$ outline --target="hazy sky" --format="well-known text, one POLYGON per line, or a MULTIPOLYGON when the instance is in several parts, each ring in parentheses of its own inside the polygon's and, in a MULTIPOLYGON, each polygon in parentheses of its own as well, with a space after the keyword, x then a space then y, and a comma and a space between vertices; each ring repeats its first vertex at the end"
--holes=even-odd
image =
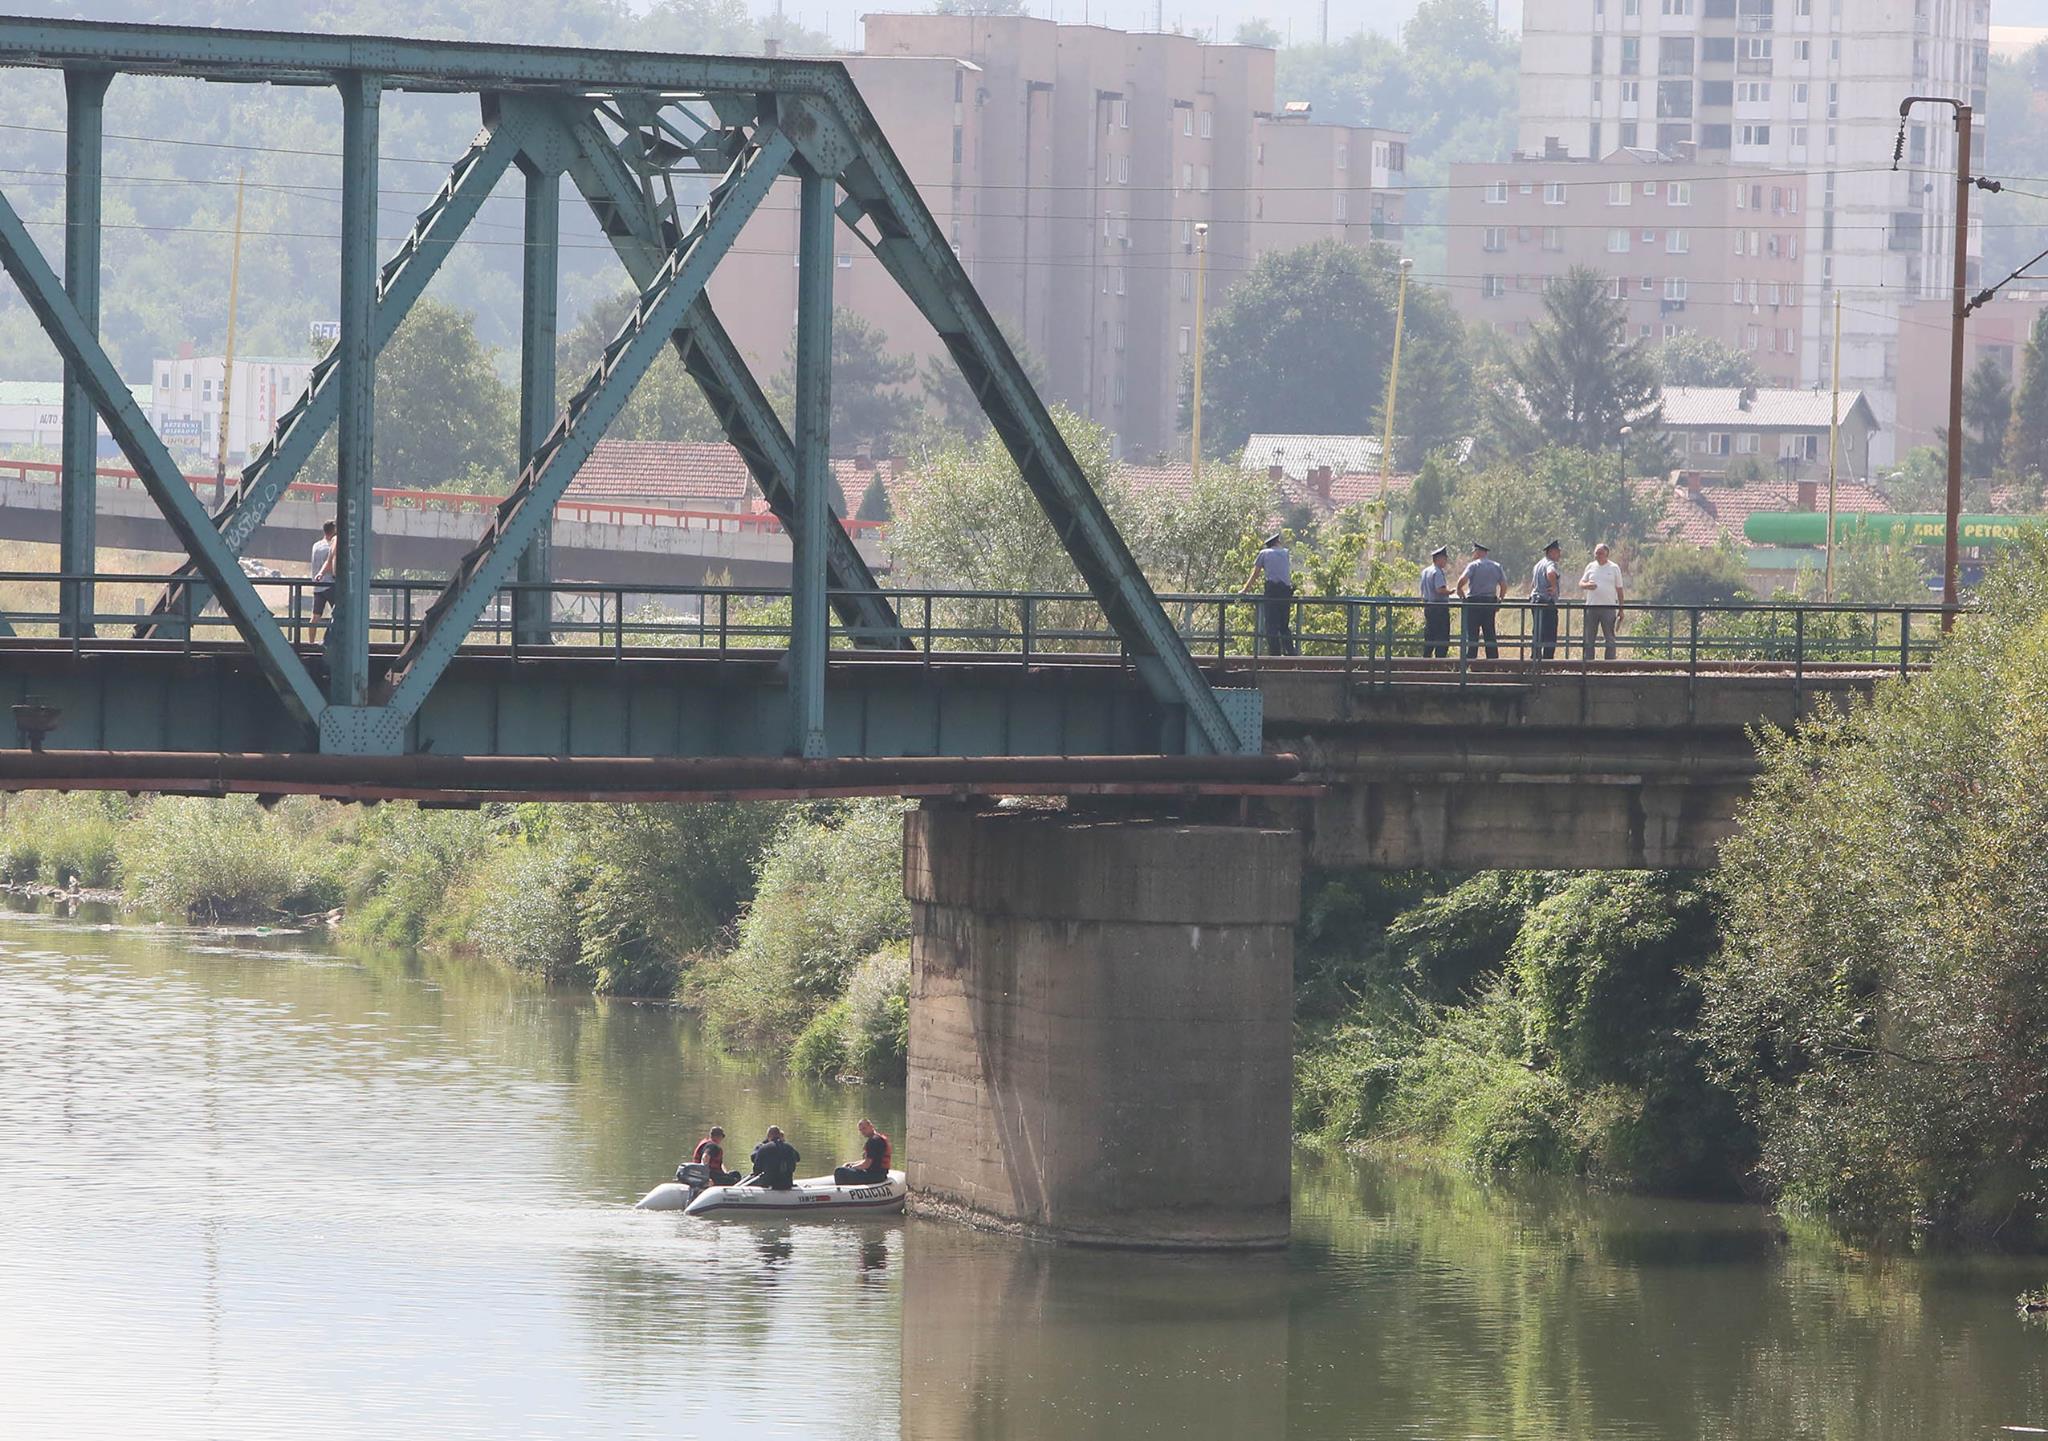
MULTIPOLYGON (((1162 12, 1167 29, 1218 28, 1227 40, 1240 22, 1255 16, 1267 19, 1286 36, 1308 41, 1318 34, 1326 2, 1332 37, 1370 29, 1394 35, 1412 11, 1417 0, 1027 0, 1030 12, 1074 24, 1086 20, 1127 29, 1150 29, 1162 12)), ((787 13, 807 26, 828 31, 843 46, 859 48, 859 15, 869 11, 927 9, 921 0, 784 0, 787 13)), ((1499 0, 1503 26, 1518 28, 1521 0, 1499 0)), ((773 13, 775 0, 748 0, 756 13, 773 13)))

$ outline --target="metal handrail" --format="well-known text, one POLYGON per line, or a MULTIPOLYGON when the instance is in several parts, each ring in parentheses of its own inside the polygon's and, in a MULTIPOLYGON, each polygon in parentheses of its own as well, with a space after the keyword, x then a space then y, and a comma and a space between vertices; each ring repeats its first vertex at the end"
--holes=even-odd
MULTIPOLYGON (((1942 616, 1939 603, 1890 606, 1769 601, 1718 605, 1628 604, 1617 627, 1615 660, 1688 673, 1734 664, 1782 668, 1802 687, 1812 667, 1846 663, 1907 673, 1939 647, 1940 626, 1913 620, 1942 616)), ((617 660, 636 650, 769 654, 787 649, 789 588, 555 581, 505 583, 470 631, 470 644, 513 646, 515 658, 529 658, 536 648, 513 642, 513 598, 523 592, 553 596, 555 645, 542 653, 608 652, 617 660)), ((1555 650, 1548 658, 1538 653, 1535 603, 1516 599, 1495 604, 1497 658, 1462 633, 1479 604, 1450 603, 1451 653, 1440 660, 1424 656, 1424 603, 1418 597, 1296 596, 1288 609, 1303 663, 1340 662, 1345 675, 1381 685, 1399 679, 1452 680, 1464 686, 1537 668, 1572 668, 1589 673, 1609 658, 1594 655, 1582 603, 1560 604, 1555 650)), ((1066 660, 1128 664, 1129 658, 1094 597, 1086 593, 931 587, 888 590, 900 627, 884 632, 833 621, 833 647, 906 636, 925 664, 944 654, 962 659, 1012 656, 1025 666, 1066 660)), ((1197 660, 1233 669, 1271 666, 1262 624, 1263 597, 1231 593, 1166 593, 1159 596, 1197 660)), ((133 624, 138 617, 106 610, 107 590, 125 585, 153 595, 163 575, 0 571, 0 618, 17 632, 57 633, 65 589, 90 581, 100 604, 94 626, 109 635, 133 624), (21 587, 47 588, 48 608, 17 603, 21 587)), ((443 580, 388 578, 372 582, 371 639, 396 646, 409 639, 443 580)), ((295 645, 318 644, 308 577, 251 577, 295 645)), ((226 643, 235 635, 200 583, 166 641, 131 644, 191 647, 206 634, 226 643)))

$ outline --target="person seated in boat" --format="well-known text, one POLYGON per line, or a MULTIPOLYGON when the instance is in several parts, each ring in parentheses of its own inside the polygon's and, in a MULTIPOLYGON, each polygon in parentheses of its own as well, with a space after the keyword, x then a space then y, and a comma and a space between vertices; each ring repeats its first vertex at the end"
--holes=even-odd
POLYGON ((751 1156, 755 1184, 773 1189, 790 1189, 794 1186, 795 1170, 801 1159, 798 1150, 788 1143, 780 1126, 769 1126, 763 1142, 755 1147, 751 1156))
POLYGON ((839 1166, 834 1173, 835 1184, 856 1186, 886 1183, 890 1178, 892 1147, 888 1137, 876 1129, 871 1120, 863 1117, 857 1125, 863 1140, 863 1156, 860 1161, 839 1166))
POLYGON ((725 1186, 736 1184, 741 1178, 739 1172, 723 1170, 723 1163, 725 1133, 722 1127, 714 1125, 695 1148, 692 1159, 694 1163, 704 1165, 708 1171, 710 1185, 725 1186))

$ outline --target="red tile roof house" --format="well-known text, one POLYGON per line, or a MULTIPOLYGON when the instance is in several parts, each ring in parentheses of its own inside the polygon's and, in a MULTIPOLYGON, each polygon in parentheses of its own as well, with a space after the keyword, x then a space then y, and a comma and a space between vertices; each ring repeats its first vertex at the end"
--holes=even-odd
MULTIPOLYGON (((1675 485, 1655 478, 1631 482, 1644 499, 1662 497, 1665 513, 1652 532, 1654 542, 1712 548, 1730 541, 1745 552, 1750 589, 1759 596, 1792 586, 1808 556, 1800 550, 1753 546, 1743 535, 1747 517, 1756 512, 1825 511, 1828 502, 1825 478, 1755 480, 1739 486, 1706 483, 1708 478, 1697 471, 1681 471, 1675 485)), ((1835 488, 1836 515, 1891 512, 1894 508, 1889 498, 1867 481, 1838 479, 1835 488)), ((1821 552, 1814 550, 1810 564, 1822 565, 1821 552)))

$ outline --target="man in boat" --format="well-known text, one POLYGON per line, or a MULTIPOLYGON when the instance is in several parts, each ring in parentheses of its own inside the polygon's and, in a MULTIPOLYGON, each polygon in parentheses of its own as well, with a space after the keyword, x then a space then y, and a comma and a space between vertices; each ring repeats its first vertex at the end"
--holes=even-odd
POLYGON ((856 1186, 885 1183, 889 1180, 892 1158, 892 1147, 888 1137, 878 1131, 869 1119, 863 1117, 857 1125, 863 1140, 863 1157, 861 1161, 839 1166, 834 1173, 835 1184, 856 1186))
POLYGON ((769 1126, 764 1141, 755 1147, 751 1156, 755 1184, 773 1189, 791 1189, 794 1185, 795 1169, 801 1158, 797 1150, 787 1142, 780 1126, 769 1126))
POLYGON ((723 1145, 725 1134, 722 1127, 713 1125, 705 1138, 698 1143, 693 1153, 692 1162, 708 1167, 710 1185, 724 1186, 736 1184, 741 1178, 737 1171, 729 1172, 723 1169, 723 1145))

